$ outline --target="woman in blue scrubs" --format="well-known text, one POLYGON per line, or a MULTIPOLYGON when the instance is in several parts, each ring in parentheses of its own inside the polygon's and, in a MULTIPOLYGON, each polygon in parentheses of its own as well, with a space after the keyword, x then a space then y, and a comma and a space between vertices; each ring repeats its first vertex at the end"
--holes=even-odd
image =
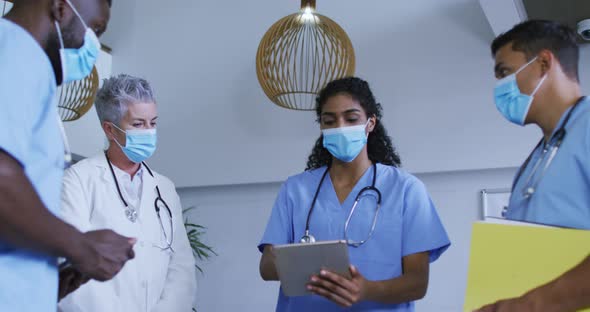
POLYGON ((315 295, 298 297, 287 297, 280 291, 276 311, 414 311, 413 301, 420 299, 425 295, 428 283, 429 264, 437 259, 451 244, 423 183, 413 176, 399 168, 400 160, 382 123, 382 107, 376 101, 367 83, 359 78, 345 78, 329 83, 318 95, 316 112, 322 133, 309 157, 306 171, 291 177, 282 185, 259 247, 263 253, 260 264, 260 273, 264 280, 278 280, 272 246, 300 242, 302 238, 309 240, 308 233, 317 241, 348 239, 351 279, 345 278, 325 270, 310 279, 308 289, 315 295), (362 191, 360 199, 350 215, 358 195, 362 191), (381 193, 381 205, 378 207, 378 193, 381 193))

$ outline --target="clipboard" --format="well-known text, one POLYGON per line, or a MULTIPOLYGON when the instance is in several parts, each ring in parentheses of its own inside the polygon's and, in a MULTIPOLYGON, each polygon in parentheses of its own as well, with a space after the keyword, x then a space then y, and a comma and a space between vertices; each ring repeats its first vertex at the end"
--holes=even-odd
POLYGON ((517 297, 536 287, 544 284, 558 277, 581 262, 590 253, 590 231, 551 227, 545 225, 506 220, 496 220, 495 224, 487 222, 476 222, 473 227, 467 285, 464 307, 463 311, 468 312, 501 299, 517 297))
POLYGON ((350 279, 349 265, 348 246, 345 240, 327 241, 312 243, 302 243, 273 246, 275 257, 275 264, 280 281, 283 294, 287 296, 299 296, 312 295, 307 289, 311 276, 319 274, 321 269, 327 269, 350 279))

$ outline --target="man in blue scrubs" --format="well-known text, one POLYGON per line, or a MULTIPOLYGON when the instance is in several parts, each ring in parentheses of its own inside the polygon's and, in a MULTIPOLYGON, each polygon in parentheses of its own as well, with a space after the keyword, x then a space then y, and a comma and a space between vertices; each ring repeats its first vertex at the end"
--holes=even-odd
MULTIPOLYGON (((93 56, 97 54, 97 40, 92 31, 99 35, 106 29, 110 11, 110 0, 18 0, 5 18, 0 19, 0 311, 32 311, 55 311, 58 298, 58 274, 56 257, 66 257, 81 276, 106 281, 114 276, 128 259, 133 257, 133 239, 120 236, 110 231, 97 231, 81 233, 55 216, 59 208, 64 162, 64 142, 60 133, 60 125, 55 99, 56 86, 62 82, 83 78, 94 63, 93 56)), ((73 281, 74 289, 81 281, 73 281)))
MULTIPOLYGON (((580 89, 578 72, 579 52, 575 33, 566 26, 550 21, 529 21, 518 25, 508 32, 495 39, 492 45, 492 53, 495 58, 495 75, 499 80, 495 90, 495 99, 498 110, 510 121, 519 125, 536 124, 543 132, 542 139, 516 175, 507 214, 508 219, 581 229, 590 230, 590 99, 583 97, 580 89)), ((575 311, 590 307, 590 256, 583 262, 553 281, 530 291, 521 297, 502 301, 484 307, 479 311, 575 311)))

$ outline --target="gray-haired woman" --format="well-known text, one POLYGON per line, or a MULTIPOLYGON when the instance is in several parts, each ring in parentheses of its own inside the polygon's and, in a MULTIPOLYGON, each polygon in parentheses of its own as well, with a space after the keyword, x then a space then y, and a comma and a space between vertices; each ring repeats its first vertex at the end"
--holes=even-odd
POLYGON ((129 262, 113 280, 105 283, 91 281, 61 301, 59 311, 191 311, 196 287, 194 260, 184 227, 181 204, 173 183, 147 166, 145 162, 155 152, 157 139, 156 129, 157 107, 153 92, 148 82, 142 79, 126 75, 120 75, 106 80, 97 95, 96 106, 99 119, 109 143, 108 149, 91 158, 80 161, 65 172, 62 199, 63 219, 82 230, 106 228, 138 239, 135 249, 136 258, 129 262))

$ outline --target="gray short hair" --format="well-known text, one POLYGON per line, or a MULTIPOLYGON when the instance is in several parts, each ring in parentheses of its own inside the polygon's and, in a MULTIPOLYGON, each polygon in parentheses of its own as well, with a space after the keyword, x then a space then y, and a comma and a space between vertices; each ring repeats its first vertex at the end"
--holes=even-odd
POLYGON ((146 80, 128 75, 120 74, 120 75, 105 79, 103 85, 97 93, 95 105, 100 122, 111 122, 119 125, 122 118, 127 111, 127 105, 140 102, 147 103, 155 103, 152 88, 146 80))

